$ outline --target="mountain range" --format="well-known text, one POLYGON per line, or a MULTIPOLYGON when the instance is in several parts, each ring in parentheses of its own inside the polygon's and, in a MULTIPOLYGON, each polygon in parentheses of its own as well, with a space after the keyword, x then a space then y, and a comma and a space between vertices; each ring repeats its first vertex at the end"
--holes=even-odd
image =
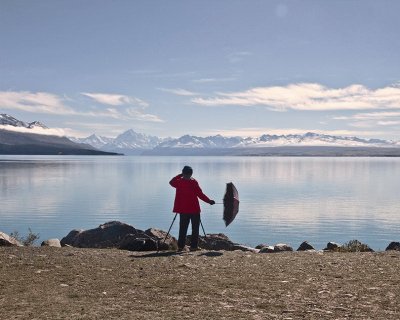
POLYGON ((264 134, 259 137, 226 137, 218 135, 202 137, 187 135, 177 138, 164 138, 138 133, 131 129, 126 131, 114 138, 100 136, 93 134, 85 138, 47 136, 46 142, 43 134, 18 133, 17 137, 10 138, 11 131, 6 132, 7 126, 30 128, 40 127, 44 129, 48 129, 45 125, 37 121, 29 123, 24 122, 4 114, 0 114, 0 147, 4 142, 4 137, 8 134, 9 144, 24 145, 28 137, 35 137, 36 141, 40 140, 42 144, 62 144, 79 149, 130 155, 234 155, 279 156, 400 156, 400 141, 373 139, 366 139, 355 137, 347 137, 328 135, 310 132, 303 134, 275 135, 264 134))
POLYGON ((270 135, 266 134, 259 137, 226 137, 219 135, 204 137, 185 135, 176 139, 170 138, 164 139, 137 133, 132 130, 128 130, 114 139, 95 135, 95 134, 83 139, 69 138, 74 141, 89 144, 101 150, 130 154, 157 155, 293 155, 362 155, 395 155, 400 154, 400 142, 396 141, 377 139, 363 139, 355 137, 342 137, 315 133, 280 135, 270 135))

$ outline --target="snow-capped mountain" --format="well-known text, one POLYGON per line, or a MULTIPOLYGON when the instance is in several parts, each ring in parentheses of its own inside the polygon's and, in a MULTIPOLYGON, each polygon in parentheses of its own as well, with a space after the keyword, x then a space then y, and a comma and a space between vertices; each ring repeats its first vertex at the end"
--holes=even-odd
POLYGON ((400 147, 400 143, 395 141, 375 139, 363 139, 355 137, 348 137, 334 136, 308 132, 308 133, 300 135, 299 134, 281 135, 271 135, 265 134, 257 138, 225 137, 218 135, 205 138, 187 135, 159 144, 156 148, 254 148, 271 147, 294 146, 315 146, 358 147, 400 147))
POLYGON ((123 149, 149 149, 153 148, 163 141, 163 139, 153 136, 143 134, 135 132, 135 131, 131 129, 119 135, 110 143, 105 147, 113 147, 123 149))
POLYGON ((135 132, 134 130, 130 129, 117 136, 116 138, 112 138, 101 136, 94 134, 86 138, 77 138, 69 137, 72 141, 76 142, 89 144, 94 147, 105 151, 109 151, 122 153, 127 154, 140 154, 143 150, 147 150, 152 149, 164 141, 165 139, 140 133, 135 132))
POLYGON ((0 114, 0 125, 9 125, 15 127, 22 127, 26 128, 31 129, 35 127, 40 127, 46 129, 48 129, 48 127, 38 121, 35 121, 28 123, 25 122, 17 119, 7 114, 0 114))
POLYGON ((167 141, 161 143, 157 145, 157 148, 230 148, 237 147, 243 140, 243 138, 237 137, 224 137, 220 135, 205 137, 200 137, 188 135, 185 135, 177 139, 171 139, 167 141))
POLYGON ((88 144, 98 149, 100 149, 102 148, 109 143, 110 143, 115 139, 102 136, 99 136, 95 134, 93 134, 88 137, 84 138, 81 138, 69 137, 70 140, 75 142, 77 143, 81 143, 88 144))

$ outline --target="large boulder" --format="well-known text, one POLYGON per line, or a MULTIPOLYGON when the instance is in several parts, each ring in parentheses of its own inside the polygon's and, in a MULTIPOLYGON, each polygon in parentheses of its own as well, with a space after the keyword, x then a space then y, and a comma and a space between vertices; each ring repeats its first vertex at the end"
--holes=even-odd
POLYGON ((0 233, 0 246, 23 246, 20 242, 15 239, 16 238, 11 237, 5 233, 1 232, 0 233))
POLYGON ((399 251, 400 251, 400 242, 391 242, 386 249, 386 251, 392 250, 399 251))
POLYGON ((117 221, 113 221, 101 225, 97 228, 88 230, 73 230, 65 237, 61 241, 61 245, 64 246, 69 245, 69 246, 85 248, 115 248, 133 251, 148 251, 176 249, 177 247, 177 240, 169 234, 164 242, 167 233, 158 229, 150 229, 143 231, 135 228, 127 224, 117 221))
POLYGON ((60 242, 62 246, 78 246, 78 237, 80 233, 84 232, 84 230, 82 229, 74 229, 69 232, 68 235, 63 238, 62 238, 60 242))
POLYGON ((95 229, 85 230, 73 230, 65 237, 61 241, 61 246, 69 245, 74 247, 89 248, 118 248, 122 240, 129 234, 134 234, 143 233, 143 231, 138 230, 131 226, 127 224, 117 221, 112 221, 101 225, 95 229))

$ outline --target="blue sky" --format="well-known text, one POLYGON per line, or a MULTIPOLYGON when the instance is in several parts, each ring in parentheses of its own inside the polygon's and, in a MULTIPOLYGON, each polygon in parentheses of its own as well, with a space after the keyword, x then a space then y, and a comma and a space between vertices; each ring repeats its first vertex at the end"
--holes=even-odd
POLYGON ((229 136, 258 136, 264 133, 303 133, 309 131, 331 134, 400 140, 400 18, 400 1, 393 0, 297 1, 238 1, 232 0, 172 1, 73 0, 45 1, 0 0, 0 113, 7 113, 27 122, 38 120, 61 133, 82 137, 93 133, 113 137, 128 129, 163 137, 190 134, 204 136, 218 134, 229 136))

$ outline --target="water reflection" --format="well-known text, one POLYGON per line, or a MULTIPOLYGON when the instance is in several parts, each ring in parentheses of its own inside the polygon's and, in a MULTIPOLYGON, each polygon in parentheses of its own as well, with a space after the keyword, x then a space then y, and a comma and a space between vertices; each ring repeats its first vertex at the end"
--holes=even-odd
MULTIPOLYGON (((224 232, 235 241, 248 244, 288 242, 295 246, 306 239, 321 249, 329 241, 347 241, 354 238, 367 242, 373 247, 383 249, 390 240, 398 240, 399 227, 398 214, 398 191, 400 187, 400 159, 392 158, 314 158, 208 157, 13 157, 0 157, 0 230, 7 232, 18 230, 23 233, 29 226, 43 237, 62 237, 74 228, 91 228, 110 220, 121 220, 143 229, 151 226, 167 229, 172 219, 172 206, 174 191, 168 184, 169 179, 178 173, 184 165, 190 164, 205 193, 218 201, 223 197, 226 182, 233 181, 240 191, 241 209, 236 221, 226 230, 222 222, 222 205, 209 206, 203 203, 203 222, 207 232, 224 232)), ((177 225, 171 231, 177 234, 177 225)))

